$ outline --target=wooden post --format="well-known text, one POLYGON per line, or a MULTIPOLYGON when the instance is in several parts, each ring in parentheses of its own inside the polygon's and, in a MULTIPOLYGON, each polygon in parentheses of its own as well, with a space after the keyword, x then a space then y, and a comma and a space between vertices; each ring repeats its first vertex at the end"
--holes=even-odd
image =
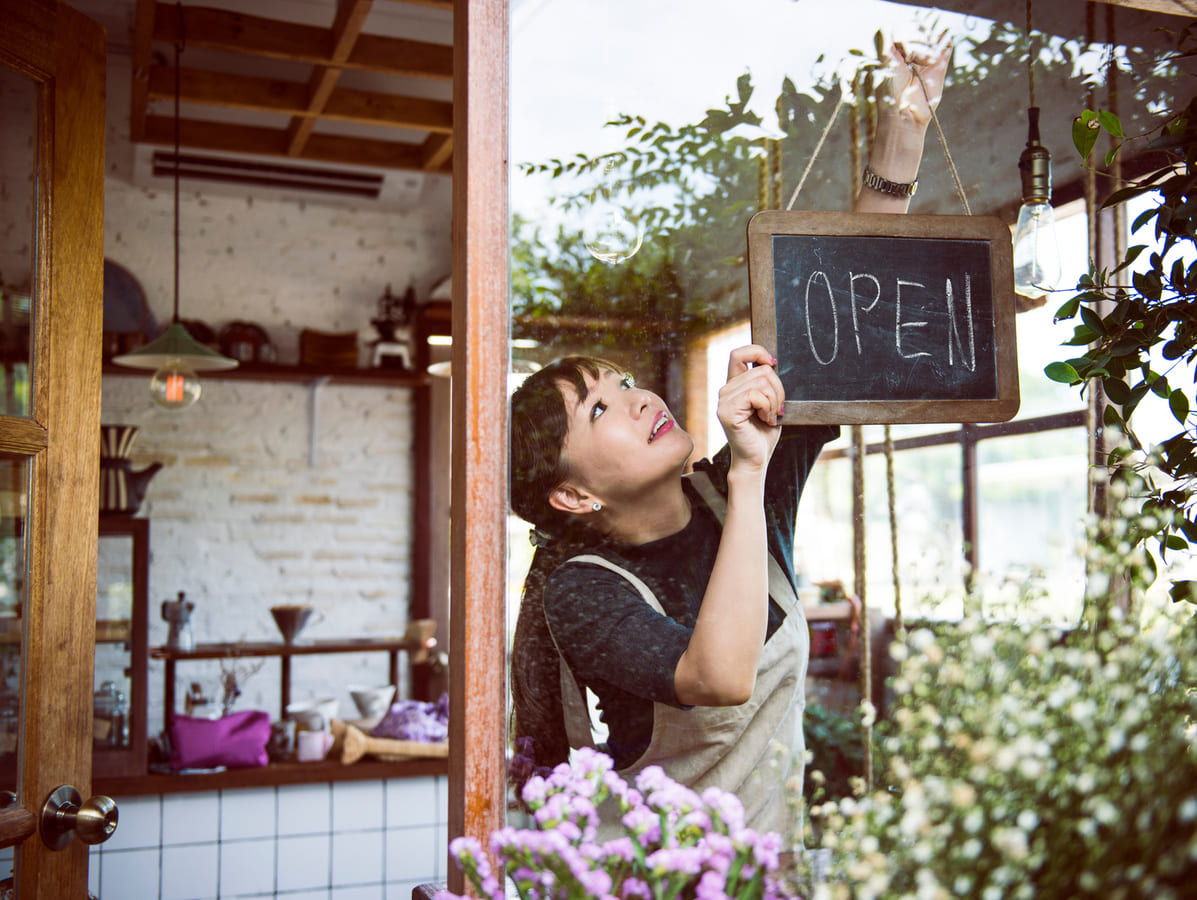
MULTIPOLYGON (((505 823, 505 575, 507 479, 508 259, 507 165, 508 5, 504 0, 459 0, 454 7, 454 68, 452 382, 452 567, 449 632, 450 660, 450 731, 449 836, 467 835, 487 844, 491 832, 505 823)), ((465 878, 450 860, 448 888, 460 894, 465 878)))

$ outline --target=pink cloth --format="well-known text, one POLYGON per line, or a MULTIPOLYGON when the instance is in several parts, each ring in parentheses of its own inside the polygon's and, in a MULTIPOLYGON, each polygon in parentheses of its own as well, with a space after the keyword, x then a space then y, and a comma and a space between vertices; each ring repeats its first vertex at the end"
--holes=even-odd
POLYGON ((171 750, 171 766, 172 770, 225 767, 231 768, 265 766, 268 762, 266 746, 270 736, 270 718, 267 712, 251 710, 236 713, 214 720, 195 718, 172 714, 169 718, 169 731, 171 750))

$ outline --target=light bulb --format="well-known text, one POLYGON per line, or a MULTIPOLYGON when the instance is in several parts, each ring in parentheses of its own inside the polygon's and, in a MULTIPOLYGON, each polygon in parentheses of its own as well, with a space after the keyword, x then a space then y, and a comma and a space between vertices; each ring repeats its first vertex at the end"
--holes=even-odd
POLYGON ((1053 209, 1051 205, 1051 153, 1040 141, 1038 107, 1029 107, 1028 112, 1028 140, 1018 162, 1022 185, 1022 201, 1013 237, 1014 286, 1017 293, 1032 300, 1037 300, 1058 286, 1061 272, 1060 256, 1053 209))
POLYGON ((1043 201, 1027 201, 1020 208, 1013 238, 1014 289, 1017 293, 1031 299, 1037 299, 1057 287, 1061 274, 1060 254, 1053 209, 1050 203, 1043 201))
POLYGON ((180 360, 172 359, 156 371, 150 383, 151 398, 160 406, 169 409, 181 409, 191 406, 200 398, 201 386, 198 378, 194 372, 180 360))

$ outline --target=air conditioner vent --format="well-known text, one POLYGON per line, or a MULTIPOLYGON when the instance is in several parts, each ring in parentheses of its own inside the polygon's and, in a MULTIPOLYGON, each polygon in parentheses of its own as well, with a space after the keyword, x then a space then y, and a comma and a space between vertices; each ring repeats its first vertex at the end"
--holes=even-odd
POLYGON ((367 199, 378 199, 384 184, 384 175, 351 170, 254 162, 240 159, 186 154, 176 156, 173 152, 155 151, 152 157, 152 176, 173 178, 177 163, 179 178, 284 190, 309 191, 367 199))

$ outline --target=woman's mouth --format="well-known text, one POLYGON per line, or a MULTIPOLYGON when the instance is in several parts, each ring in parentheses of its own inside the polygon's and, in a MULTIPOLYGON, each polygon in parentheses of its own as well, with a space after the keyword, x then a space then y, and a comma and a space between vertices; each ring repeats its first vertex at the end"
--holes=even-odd
POLYGON ((673 426, 673 422, 666 412, 660 412, 657 417, 649 436, 648 442, 652 443, 660 433, 670 430, 673 426))

